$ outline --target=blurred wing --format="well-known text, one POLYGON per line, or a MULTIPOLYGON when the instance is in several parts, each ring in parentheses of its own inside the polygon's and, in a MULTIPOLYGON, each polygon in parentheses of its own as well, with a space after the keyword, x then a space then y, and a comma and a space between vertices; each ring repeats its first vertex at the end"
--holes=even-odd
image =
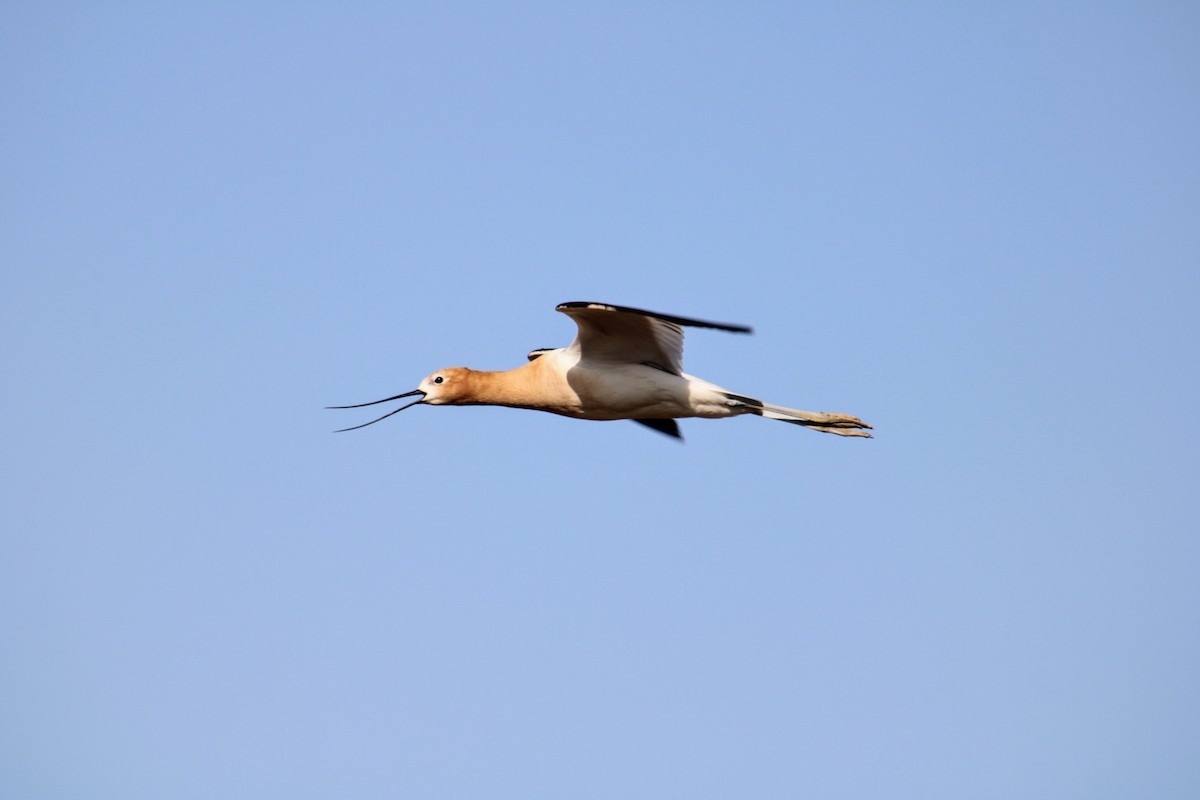
POLYGON ((557 310, 570 316, 578 326, 578 334, 571 347, 579 351, 581 359, 613 363, 646 364, 673 374, 682 373, 683 326, 699 327, 750 334, 751 327, 705 321, 598 303, 571 302, 558 305, 557 310))

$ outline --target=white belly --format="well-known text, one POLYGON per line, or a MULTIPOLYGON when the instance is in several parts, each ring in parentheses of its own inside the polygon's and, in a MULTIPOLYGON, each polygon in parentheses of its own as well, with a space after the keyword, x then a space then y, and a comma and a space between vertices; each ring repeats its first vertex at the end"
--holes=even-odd
POLYGON ((687 375, 677 376, 652 367, 640 365, 625 365, 594 367, 576 363, 566 374, 566 381, 579 400, 577 416, 584 419, 603 420, 646 418, 723 417, 737 413, 718 387, 687 375))

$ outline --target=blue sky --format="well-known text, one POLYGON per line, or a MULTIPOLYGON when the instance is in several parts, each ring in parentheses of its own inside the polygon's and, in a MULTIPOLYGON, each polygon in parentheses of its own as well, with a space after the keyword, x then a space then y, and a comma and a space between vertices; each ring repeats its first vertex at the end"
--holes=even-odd
POLYGON ((0 230, 4 442, 0 560, 0 795, 17 798, 497 797, 1194 798, 1200 790, 1200 546, 1196 523, 1200 216, 1200 11, 1188 3, 838 4, 7 4, 0 18, 0 230), (683 446, 629 423, 590 423, 507 409, 417 407, 362 432, 330 433, 369 414, 322 409, 407 391, 437 367, 511 368, 532 348, 566 345, 575 330, 555 304, 589 299, 756 326, 754 337, 691 331, 687 371, 780 405, 855 413, 877 426, 873 442, 825 436, 765 420, 685 421, 683 446))

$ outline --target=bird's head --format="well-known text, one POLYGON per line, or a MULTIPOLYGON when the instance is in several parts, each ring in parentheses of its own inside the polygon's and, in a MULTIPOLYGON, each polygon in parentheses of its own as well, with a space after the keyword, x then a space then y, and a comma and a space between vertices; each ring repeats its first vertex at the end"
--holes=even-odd
POLYGON ((441 405, 462 403, 468 391, 468 380, 471 370, 463 367, 450 367, 433 373, 422 380, 417 389, 379 400, 360 404, 327 407, 333 409, 345 409, 369 406, 409 397, 418 396, 418 398, 373 420, 362 424, 339 430, 338 432, 353 430, 371 425, 417 404, 441 405))
POLYGON ((450 367, 433 373, 422 380, 417 391, 423 393, 424 397, 420 402, 433 405, 454 404, 461 402, 467 391, 468 377, 472 370, 464 367, 450 367))

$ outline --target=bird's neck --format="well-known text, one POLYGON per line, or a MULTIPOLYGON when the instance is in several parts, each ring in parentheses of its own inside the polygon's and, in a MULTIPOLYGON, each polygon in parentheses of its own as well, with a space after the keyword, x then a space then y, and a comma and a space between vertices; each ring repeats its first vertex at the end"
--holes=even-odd
POLYGON ((558 405, 554 383, 538 359, 514 369, 503 371, 485 371, 473 370, 468 374, 469 390, 461 404, 478 405, 494 405, 543 410, 557 410, 558 405))

